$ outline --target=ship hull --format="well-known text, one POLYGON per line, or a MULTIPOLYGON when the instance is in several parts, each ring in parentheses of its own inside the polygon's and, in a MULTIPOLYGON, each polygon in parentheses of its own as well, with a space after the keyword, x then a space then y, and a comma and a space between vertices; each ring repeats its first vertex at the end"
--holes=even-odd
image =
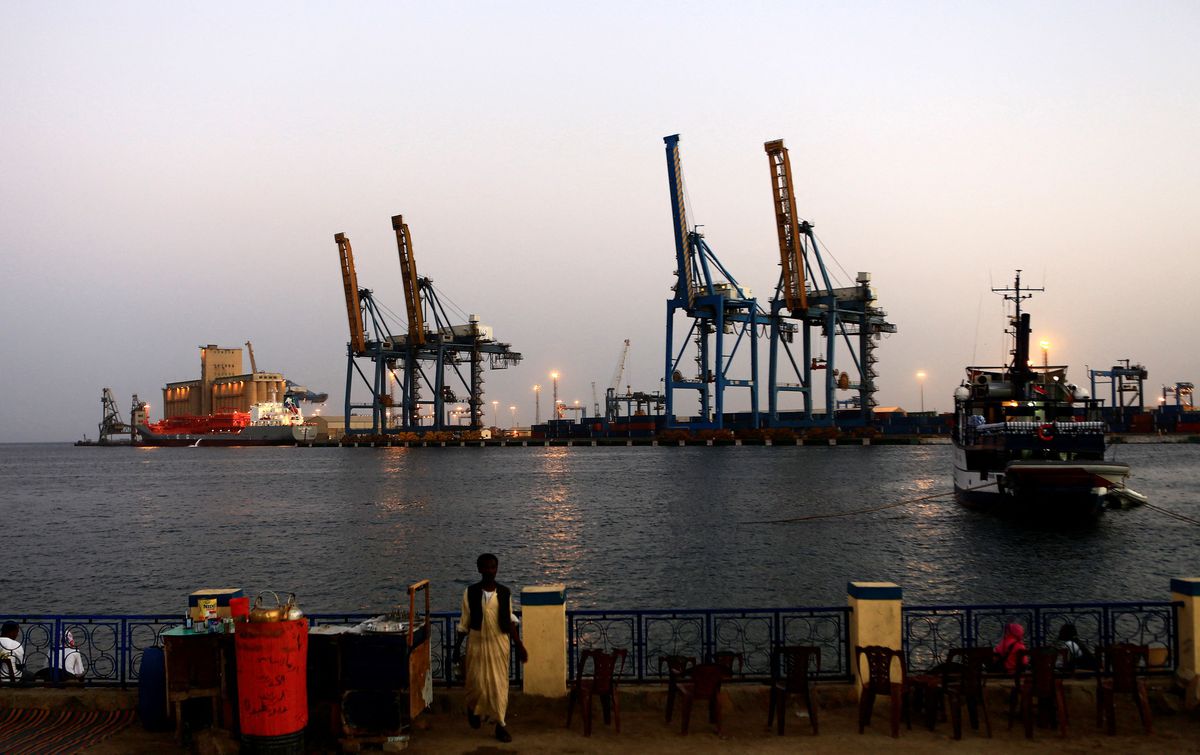
POLYGON ((316 427, 311 425, 282 425, 280 426, 248 426, 235 431, 206 433, 156 433, 145 426, 138 427, 140 440, 139 445, 156 447, 211 446, 266 446, 289 445, 312 442, 316 435, 316 427))
POLYGON ((1027 518, 1060 519, 1092 518, 1102 513, 1107 506, 1122 504, 1112 491, 1123 489, 1130 472, 1128 465, 1103 461, 1058 462, 1041 460, 1013 461, 998 469, 972 469, 967 466, 964 449, 955 446, 954 493, 959 503, 969 508, 1027 518))

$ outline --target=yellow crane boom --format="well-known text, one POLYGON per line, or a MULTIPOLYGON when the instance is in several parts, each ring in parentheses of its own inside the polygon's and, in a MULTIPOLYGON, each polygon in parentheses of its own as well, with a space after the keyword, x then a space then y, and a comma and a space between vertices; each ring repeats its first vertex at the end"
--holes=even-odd
POLYGON ((333 237, 338 246, 340 261, 340 266, 343 282, 347 308, 350 333, 350 347, 353 354, 364 354, 366 349, 363 320, 358 291, 358 287, 351 245, 349 240, 344 233, 338 233, 333 237))
POLYGON ((765 142, 764 148, 768 156, 771 174, 772 192, 780 248, 781 268, 781 286, 787 307, 793 314, 807 309, 807 295, 799 223, 797 218, 788 150, 781 139, 765 142))
POLYGON ((392 216, 392 224, 396 234, 408 323, 408 334, 409 344, 417 346, 424 345, 426 341, 420 288, 410 234, 408 225, 403 221, 402 215, 392 216))

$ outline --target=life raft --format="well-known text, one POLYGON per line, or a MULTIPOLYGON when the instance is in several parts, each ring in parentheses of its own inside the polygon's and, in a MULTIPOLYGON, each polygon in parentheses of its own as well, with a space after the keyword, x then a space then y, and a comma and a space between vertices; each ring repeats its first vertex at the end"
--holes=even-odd
POLYGON ((1048 442, 1054 440, 1055 426, 1051 423, 1047 423, 1039 426, 1037 433, 1038 438, 1044 442, 1048 442))

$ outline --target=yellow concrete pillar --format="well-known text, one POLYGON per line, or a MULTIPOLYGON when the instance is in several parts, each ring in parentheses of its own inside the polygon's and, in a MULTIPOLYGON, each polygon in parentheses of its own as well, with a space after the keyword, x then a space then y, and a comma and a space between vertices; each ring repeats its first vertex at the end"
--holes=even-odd
MULTIPOLYGON (((901 610, 902 600, 902 589, 892 582, 866 582, 858 581, 848 583, 848 603, 851 608, 850 621, 850 641, 852 660, 854 660, 854 648, 858 646, 880 645, 898 650, 902 648, 901 610)), ((865 657, 861 670, 855 662, 854 673, 857 691, 861 691, 862 677, 867 673, 865 657)), ((893 662, 891 681, 900 682, 901 670, 898 663, 893 662)))
POLYGON ((1170 579, 1171 600, 1183 603, 1178 612, 1178 637, 1179 657, 1176 664, 1177 673, 1184 683, 1189 683, 1200 675, 1200 577, 1170 579))
POLYGON ((521 595, 522 636, 529 658, 523 670, 524 693, 552 698, 561 698, 567 695, 567 631, 564 584, 550 584, 523 588, 521 595))

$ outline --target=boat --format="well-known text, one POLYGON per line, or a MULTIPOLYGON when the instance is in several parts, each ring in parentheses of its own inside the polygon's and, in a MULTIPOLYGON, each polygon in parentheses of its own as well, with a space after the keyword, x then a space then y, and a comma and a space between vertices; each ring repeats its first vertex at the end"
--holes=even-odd
POLYGON ((955 425, 953 430, 954 486, 957 500, 965 506, 1025 517, 1064 519, 1095 517, 1107 507, 1125 507, 1144 503, 1146 497, 1127 487, 1130 466, 1107 458, 1107 425, 1101 418, 1101 401, 1092 398, 1086 388, 1069 382, 1066 367, 1049 365, 1045 343, 1041 367, 1030 361, 1030 315, 1022 310, 1022 302, 1043 289, 1022 288, 1020 269, 1011 288, 991 289, 1016 305, 1010 324, 1015 343, 1011 364, 999 367, 967 366, 964 382, 955 390, 955 425))
POLYGON ((268 401, 252 405, 249 412, 235 411, 222 411, 207 415, 190 415, 171 417, 158 422, 138 425, 139 446, 222 446, 287 445, 312 442, 317 435, 316 425, 306 424, 298 403, 290 394, 283 402, 268 401))

